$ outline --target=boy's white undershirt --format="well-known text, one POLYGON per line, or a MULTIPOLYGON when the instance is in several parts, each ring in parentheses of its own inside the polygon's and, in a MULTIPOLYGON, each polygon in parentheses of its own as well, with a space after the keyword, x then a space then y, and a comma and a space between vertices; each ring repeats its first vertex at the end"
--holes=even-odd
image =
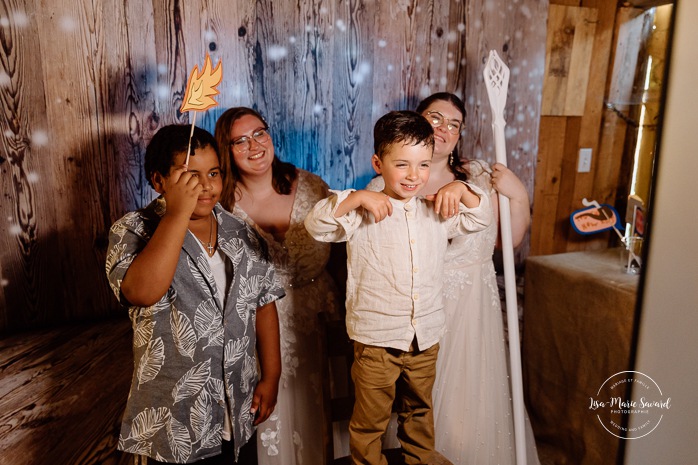
MULTIPOLYGON (((206 257, 218 290, 219 301, 221 308, 225 308, 226 291, 228 287, 229 280, 232 276, 232 264, 218 248, 213 256, 209 256, 201 241, 197 241, 205 256, 206 257)), ((224 427, 222 434, 222 438, 227 441, 231 441, 231 431, 232 433, 231 421, 228 407, 230 402, 226 391, 226 403, 224 427)))

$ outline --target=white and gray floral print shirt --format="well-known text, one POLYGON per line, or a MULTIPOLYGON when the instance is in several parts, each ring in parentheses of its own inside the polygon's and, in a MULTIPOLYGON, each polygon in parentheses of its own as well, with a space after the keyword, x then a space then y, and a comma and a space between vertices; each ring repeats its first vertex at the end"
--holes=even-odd
POLYGON ((257 308, 283 297, 284 292, 276 277, 274 267, 265 256, 266 244, 247 224, 216 205, 214 215, 218 223, 218 248, 232 264, 232 272, 227 289, 218 289, 204 252, 193 235, 188 233, 183 244, 174 278, 167 293, 152 307, 131 306, 120 292, 121 282, 133 260, 150 239, 165 211, 165 201, 161 196, 143 209, 125 215, 111 227, 106 269, 111 288, 121 303, 128 307, 133 329, 134 374, 120 432, 118 449, 168 462, 189 463, 220 454, 226 407, 232 422, 232 437, 237 451, 247 442, 254 430, 250 409, 257 376, 255 320, 257 308), (218 298, 223 291, 226 299, 218 298))

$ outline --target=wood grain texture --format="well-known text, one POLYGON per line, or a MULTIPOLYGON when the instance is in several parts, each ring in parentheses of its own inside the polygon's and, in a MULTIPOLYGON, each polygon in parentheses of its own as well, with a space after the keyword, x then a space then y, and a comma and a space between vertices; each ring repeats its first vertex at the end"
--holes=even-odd
MULTIPOLYGON (((619 115, 629 114, 632 107, 633 84, 636 79, 636 73, 627 71, 636 69, 640 47, 647 30, 641 14, 635 8, 620 8, 616 13, 612 46, 612 63, 606 85, 608 90, 604 110, 601 116, 601 126, 598 143, 598 156, 594 157, 593 181, 591 197, 601 203, 607 203, 620 208, 619 214, 623 215, 621 205, 616 202, 619 191, 626 189, 629 181, 629 166, 624 169, 623 161, 627 156, 626 146, 634 145, 634 138, 630 136, 629 128, 626 120, 619 115)), ((587 237, 582 247, 587 250, 604 249, 609 243, 616 244, 617 239, 614 233, 606 232, 587 237)), ((577 244, 579 250, 582 244, 577 244)))
POLYGON ((373 152, 372 128, 375 121, 371 110, 373 101, 372 87, 375 77, 372 72, 373 62, 371 54, 373 40, 378 34, 375 27, 373 11, 361 0, 347 0, 338 6, 335 18, 344 25, 345 30, 334 35, 333 53, 334 57, 332 78, 333 84, 333 117, 330 124, 333 137, 330 149, 332 160, 331 171, 326 180, 330 186, 343 187, 355 183, 365 185, 371 177, 370 158, 373 152))
MULTIPOLYGON (((539 164, 541 157, 547 157, 546 164, 557 164, 561 174, 560 186, 557 194, 549 194, 536 188, 534 203, 534 224, 531 231, 532 255, 581 250, 593 250, 606 248, 614 239, 606 233, 589 236, 583 236, 576 233, 569 227, 569 214, 582 207, 582 198, 615 204, 616 192, 619 188, 622 178, 630 176, 629 168, 622 164, 624 146, 633 142, 626 137, 626 122, 621 118, 615 117, 606 105, 609 95, 617 96, 628 93, 620 89, 628 84, 621 85, 618 80, 623 74, 620 69, 611 76, 611 64, 620 25, 638 14, 618 9, 616 3, 599 0, 572 1, 568 0, 551 0, 552 4, 595 9, 598 13, 594 37, 588 84, 584 90, 586 97, 582 116, 567 116, 563 158, 553 153, 554 147, 543 147, 553 141, 559 143, 558 136, 550 132, 558 130, 555 126, 541 125, 539 164), (590 173, 577 173, 576 164, 580 148, 592 148, 592 164, 590 173), (536 212, 536 206, 544 205, 545 212, 536 212), (553 244, 549 234, 554 229, 553 244), (553 205, 556 212, 553 220, 553 205), (570 130, 575 125, 578 130, 570 130)), ((616 59, 620 62, 629 61, 621 46, 616 59)))
POLYGON ((202 65, 206 53, 224 65, 218 107, 196 116, 196 124, 212 132, 218 116, 229 107, 243 105, 259 109, 269 122, 278 157, 322 176, 332 188, 363 187, 374 174, 369 162, 373 151, 373 124, 388 110, 414 108, 420 99, 436 91, 450 91, 462 96, 469 110, 460 150, 469 158, 494 159, 489 105, 482 79, 482 67, 491 47, 497 50, 512 70, 506 113, 510 165, 532 192, 537 148, 545 32, 547 1, 445 0, 380 2, 357 0, 330 2, 293 0, 248 2, 157 0, 142 2, 92 1, 0 0, 2 17, 9 20, 2 33, 1 130, 2 212, 0 270, 0 333, 54 325, 60 322, 107 319, 119 311, 103 276, 108 227, 124 213, 145 205, 154 197, 142 170, 145 147, 158 128, 170 123, 189 123, 195 115, 178 113, 190 70, 202 65))
POLYGON ((58 247, 57 216, 53 202, 56 197, 52 161, 53 145, 49 138, 45 86, 41 71, 42 65, 38 30, 41 26, 34 17, 25 15, 22 1, 4 1, 0 2, 0 17, 8 19, 0 35, 0 101, 0 146, 3 150, 0 154, 0 189, 2 196, 0 202, 0 280, 0 332, 9 327, 26 327, 59 321, 65 306, 60 280, 54 279, 60 275, 61 266, 56 251, 58 247))
MULTIPOLYGON (((495 160, 495 154, 491 111, 482 71, 491 50, 495 50, 510 69, 510 77, 505 114, 506 125, 505 132, 508 166, 522 181, 528 190, 529 198, 533 201, 534 178, 539 142, 540 109, 545 55, 544 49, 546 30, 541 25, 546 23, 548 7, 547 1, 525 3, 475 1, 466 3, 466 90, 464 98, 468 115, 465 124, 465 136, 461 146, 466 158, 483 159, 492 164, 495 160)), ((522 263, 529 253, 529 240, 527 236, 515 252, 516 263, 522 263)))
MULTIPOLYGON (((279 18, 274 21, 258 21, 253 35, 255 59, 254 66, 250 68, 250 76, 257 79, 253 99, 272 126, 272 132, 277 155, 283 160, 292 162, 301 168, 317 173, 327 180, 326 173, 331 172, 331 162, 336 161, 328 152, 328 145, 334 138, 331 128, 337 119, 343 119, 344 113, 333 112, 336 86, 331 63, 337 40, 348 33, 336 5, 332 4, 299 1, 289 3, 265 2, 264 18, 279 18)), ((338 104, 343 95, 336 95, 338 104)))
MULTIPOLYGON (((558 193, 556 213, 554 227, 555 232, 552 245, 553 253, 566 253, 571 246, 572 241, 582 239, 573 232, 568 216, 572 213, 571 207, 577 201, 575 195, 575 185, 579 177, 577 173, 577 160, 580 134, 583 121, 583 117, 567 117, 564 145, 562 155, 560 176, 561 180, 560 189, 558 193)), ((588 175, 588 173, 580 173, 580 175, 588 175)))
POLYGON ((631 103, 633 91, 633 81, 636 74, 627 71, 636 69, 643 36, 643 20, 632 19, 638 16, 637 10, 630 8, 620 8, 617 13, 614 52, 614 56, 608 96, 608 101, 621 111, 626 111, 631 103))
POLYGON ((129 464, 129 457, 116 451, 121 416, 125 407, 132 371, 131 339, 132 333, 129 320, 119 319, 98 324, 69 326, 20 334, 0 340, 0 447, 3 451, 0 463, 18 465, 39 463, 47 459, 46 454, 50 453, 50 462, 54 464, 129 464))
MULTIPOLYGON (((569 212, 583 207, 582 199, 587 198, 591 200, 594 190, 594 174, 596 170, 595 165, 605 154, 601 154, 599 150, 599 143, 606 97, 608 93, 608 86, 613 45, 615 22, 617 9, 616 5, 604 1, 590 0, 584 3, 597 11, 595 34, 592 54, 594 58, 589 67, 589 76, 587 84, 587 95, 581 123, 579 138, 576 152, 573 159, 576 167, 579 148, 592 148, 592 155, 592 167, 590 173, 577 173, 571 197, 569 201, 572 208, 569 212)), ((590 240, 575 233, 570 228, 569 243, 565 251, 589 250, 602 249, 608 246, 596 241, 597 237, 590 240)))
MULTIPOLYGON (((546 48, 547 52, 546 57, 544 88, 541 114, 548 116, 580 116, 584 114, 587 84, 591 74, 590 65, 593 52, 597 13, 596 9, 564 6, 550 4, 546 48)), ((615 4, 607 3, 612 5, 615 11, 615 4)))
POLYGON ((106 64, 102 78, 107 80, 107 110, 104 115, 106 136, 104 166, 107 171, 105 181, 109 187, 110 197, 109 217, 112 222, 131 211, 149 202, 154 196, 142 170, 145 146, 161 123, 159 105, 161 97, 158 68, 155 50, 150 44, 154 43, 153 6, 146 2, 109 2, 104 5, 104 18, 109 18, 104 25, 105 42, 110 45, 105 50, 104 60, 106 64), (137 30, 128 30, 128 25, 135 22, 142 22, 143 27, 137 30))
POLYGON ((540 149, 537 162, 531 232, 531 255, 545 255, 553 253, 556 217, 556 209, 560 188, 562 172, 562 159, 564 151, 567 118, 545 116, 541 118, 540 130, 541 134, 540 149))

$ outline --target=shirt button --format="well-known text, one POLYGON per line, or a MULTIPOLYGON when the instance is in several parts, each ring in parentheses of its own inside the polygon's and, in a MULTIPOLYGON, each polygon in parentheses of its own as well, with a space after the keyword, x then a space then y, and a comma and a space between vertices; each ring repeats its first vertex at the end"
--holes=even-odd
POLYGON ((412 218, 413 216, 414 215, 410 212, 409 211, 406 215, 407 218, 412 218))
POLYGON ((415 239, 411 239, 410 242, 410 244, 415 244, 416 242, 416 240, 415 239))
POLYGON ((406 211, 410 211, 412 208, 412 206, 408 204, 406 204, 405 203, 404 208, 406 211))
POLYGON ((414 267, 412 271, 414 272, 412 273, 416 273, 418 272, 418 268, 416 267, 414 267))
POLYGON ((412 319, 412 325, 415 326, 416 326, 417 322, 416 319, 412 319))
POLYGON ((414 294, 413 296, 413 300, 418 300, 419 298, 419 294, 414 294))

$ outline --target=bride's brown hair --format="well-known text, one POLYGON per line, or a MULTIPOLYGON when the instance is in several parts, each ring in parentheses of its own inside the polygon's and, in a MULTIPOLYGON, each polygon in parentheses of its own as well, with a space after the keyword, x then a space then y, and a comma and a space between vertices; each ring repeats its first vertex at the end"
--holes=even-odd
MULTIPOLYGON (((460 98, 454 94, 447 92, 437 92, 422 100, 418 105, 416 109, 417 113, 423 114, 426 109, 433 103, 439 101, 444 101, 449 103, 455 107, 463 116, 463 120, 465 120, 466 112, 464 104, 460 98)), ((449 169, 455 176, 457 180, 467 181, 470 177, 470 174, 463 165, 463 161, 459 156, 457 147, 456 146, 451 154, 452 156, 448 164, 449 169)))
MULTIPOLYGON (((259 119, 264 125, 265 130, 269 129, 266 121, 256 110, 246 107, 234 107, 225 111, 218 119, 215 126, 215 137, 218 144, 221 169, 224 182, 220 200, 224 208, 232 211, 236 200, 237 185, 241 177, 232 155, 232 140, 230 136, 232 125, 240 118, 246 115, 251 115, 259 119)), ((293 164, 281 161, 275 154, 272 164, 272 186, 277 193, 284 195, 289 195, 294 181, 297 176, 297 170, 293 164)))

